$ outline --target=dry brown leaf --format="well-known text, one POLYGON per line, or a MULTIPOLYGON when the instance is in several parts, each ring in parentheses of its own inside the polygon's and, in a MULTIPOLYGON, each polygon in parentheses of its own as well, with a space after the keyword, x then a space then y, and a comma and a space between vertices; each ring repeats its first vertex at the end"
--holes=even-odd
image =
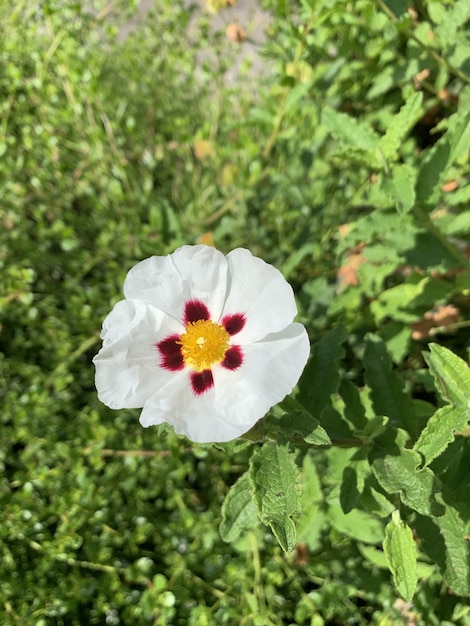
POLYGON ((208 232, 203 233, 198 239, 196 243, 205 245, 213 247, 215 247, 215 245, 214 236, 212 231, 208 231, 208 232))
POLYGON ((241 26, 235 23, 230 23, 226 28, 226 36, 229 41, 233 43, 240 43, 246 39, 246 35, 245 31, 241 27, 241 26))
POLYGON ((458 322, 460 317, 460 312, 458 308, 450 304, 448 305, 441 305, 425 313, 423 317, 417 322, 410 324, 410 327, 412 331, 412 339, 417 340, 421 340, 432 336, 437 328, 443 330, 448 326, 458 322))
POLYGON ((337 273, 337 278, 339 289, 342 290, 350 286, 355 286, 359 285, 358 269, 366 260, 364 256, 359 252, 352 252, 348 254, 346 261, 339 269, 337 273))
POLYGON ((426 68, 419 72, 413 77, 413 81, 415 89, 420 89, 423 82, 424 81, 428 78, 430 74, 430 70, 426 68))
POLYGON ((459 187, 459 182, 456 180, 452 180, 442 185, 441 190, 444 192, 449 192, 453 191, 459 187))
POLYGON ((340 237, 343 238, 347 235, 351 228, 351 225, 347 223, 339 226, 338 230, 339 234, 340 237))

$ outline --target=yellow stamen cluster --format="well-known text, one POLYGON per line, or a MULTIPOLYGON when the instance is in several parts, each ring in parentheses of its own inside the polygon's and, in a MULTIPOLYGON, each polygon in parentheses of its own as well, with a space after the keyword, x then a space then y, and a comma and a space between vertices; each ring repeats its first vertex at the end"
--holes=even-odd
POLYGON ((230 336, 224 327, 209 320, 199 320, 195 322, 189 322, 186 326, 185 332, 180 337, 178 342, 181 346, 181 352, 186 365, 199 372, 208 369, 213 365, 222 361, 229 346, 229 342, 230 336))

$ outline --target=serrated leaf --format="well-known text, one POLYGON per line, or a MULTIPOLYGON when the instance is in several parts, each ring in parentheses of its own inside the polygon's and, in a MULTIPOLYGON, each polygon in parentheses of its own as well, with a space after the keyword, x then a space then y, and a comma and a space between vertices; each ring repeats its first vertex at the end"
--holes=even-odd
POLYGON ((265 524, 269 525, 284 551, 290 551, 295 547, 297 539, 296 530, 292 517, 299 515, 300 511, 300 501, 298 487, 298 470, 294 456, 289 450, 287 445, 279 445, 272 443, 267 443, 252 455, 250 462, 250 475, 251 483, 254 489, 254 497, 260 518, 265 524))
POLYGON ((416 418, 411 397, 405 393, 403 383, 396 373, 392 371, 392 364, 382 341, 370 334, 367 339, 367 343, 363 361, 365 366, 365 379, 371 390, 371 397, 376 415, 386 415, 396 426, 406 429, 412 436, 416 436, 416 418))
POLYGON ((443 514, 432 518, 417 516, 415 525, 422 549, 440 568, 446 581, 453 593, 464 596, 470 596, 470 573, 469 569, 470 559, 470 547, 465 537, 465 525, 455 509, 447 504, 443 514))
POLYGON ((469 546, 468 542, 465 538, 465 525, 456 510, 450 506, 446 506, 445 514, 438 517, 434 518, 443 536, 446 549, 446 565, 444 575, 447 583, 454 593, 464 596, 470 596, 470 570, 469 566, 470 560, 469 546))
POLYGON ((323 336, 313 348, 313 354, 303 374, 299 383, 300 394, 299 399, 302 405, 306 407, 315 417, 320 417, 324 408, 330 404, 330 398, 338 389, 340 381, 339 367, 335 361, 343 356, 344 352, 341 344, 347 339, 347 330, 342 326, 337 326, 323 336))
POLYGON ((372 129, 371 127, 344 113, 338 112, 329 107, 324 107, 322 114, 322 123, 334 136, 344 144, 364 152, 370 153, 371 158, 375 159, 375 151, 379 143, 380 138, 372 129))
POLYGON ((405 448, 407 434, 402 431, 397 433, 394 441, 391 433, 385 433, 376 441, 371 453, 371 464, 373 472, 381 487, 389 494, 399 494, 402 502, 422 515, 428 516, 442 512, 442 507, 435 501, 435 492, 438 487, 433 472, 428 468, 418 469, 421 463, 421 457, 416 451, 405 448))
POLYGON ((470 553, 468 541, 465 538, 465 525, 456 510, 451 505, 446 505, 444 514, 433 518, 438 527, 443 538, 445 546, 445 565, 444 576, 447 583, 454 593, 465 596, 470 596, 470 553))
POLYGON ((253 492, 248 472, 240 477, 234 484, 229 491, 222 506, 222 521, 220 525, 220 532, 224 541, 231 542, 235 541, 246 531, 255 527, 258 522, 258 518, 256 506, 254 501, 253 492))
POLYGON ((401 108, 397 115, 393 118, 384 136, 380 139, 379 148, 386 161, 395 156, 403 140, 413 126, 422 114, 422 92, 415 92, 405 103, 401 108))
POLYGON ((450 406, 446 406, 439 409, 431 416, 413 448, 423 456, 425 466, 430 464, 435 458, 441 454, 454 439, 455 432, 464 429, 470 417, 470 411, 459 407, 450 406))
POLYGON ((411 601, 415 593, 418 579, 417 572, 417 560, 416 547, 411 530, 399 517, 396 510, 392 515, 392 519, 385 529, 385 539, 383 545, 384 552, 397 590, 401 597, 407 601, 411 601))
POLYGON ((449 402, 455 406, 466 409, 470 409, 470 369, 463 360, 448 349, 435 343, 429 345, 430 350, 430 354, 424 353, 424 357, 435 380, 440 394, 445 401, 449 402))

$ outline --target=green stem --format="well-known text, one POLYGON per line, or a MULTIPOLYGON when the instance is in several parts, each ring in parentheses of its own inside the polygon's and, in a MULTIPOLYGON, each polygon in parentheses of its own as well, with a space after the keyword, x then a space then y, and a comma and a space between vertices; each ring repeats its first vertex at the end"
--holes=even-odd
MULTIPOLYGON (((426 52, 447 69, 449 73, 467 83, 470 83, 470 76, 458 68, 452 66, 448 61, 432 48, 421 41, 410 29, 406 29, 408 37, 414 41, 426 52)), ((380 9, 395 23, 396 23, 400 20, 385 3, 383 0, 375 0, 380 9)))

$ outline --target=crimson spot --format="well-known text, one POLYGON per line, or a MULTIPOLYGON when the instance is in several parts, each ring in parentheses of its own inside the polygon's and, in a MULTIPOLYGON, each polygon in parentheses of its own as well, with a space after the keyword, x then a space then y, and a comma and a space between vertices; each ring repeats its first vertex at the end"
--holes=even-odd
POLYGON ((161 355, 161 362, 160 366, 165 369, 172 371, 176 371, 182 369, 184 366, 184 361, 181 352, 181 346, 177 343, 179 340, 179 335, 172 335, 157 343, 156 345, 161 355))
POLYGON ((210 320, 210 315, 209 311, 207 307, 202 301, 195 299, 186 302, 184 312, 184 324, 186 325, 190 322, 196 322, 200 320, 210 320))
POLYGON ((239 368, 243 361, 243 354, 240 346, 231 346, 226 352, 223 360, 221 364, 225 368, 233 371, 239 368))
POLYGON ((226 330, 230 335, 234 335, 241 331, 245 324, 246 320, 244 313, 237 313, 224 316, 222 320, 222 324, 226 330))
POLYGON ((191 384, 192 388, 195 395, 201 395, 208 391, 214 384, 212 373, 210 369, 206 369, 201 372, 194 372, 190 374, 191 384))

